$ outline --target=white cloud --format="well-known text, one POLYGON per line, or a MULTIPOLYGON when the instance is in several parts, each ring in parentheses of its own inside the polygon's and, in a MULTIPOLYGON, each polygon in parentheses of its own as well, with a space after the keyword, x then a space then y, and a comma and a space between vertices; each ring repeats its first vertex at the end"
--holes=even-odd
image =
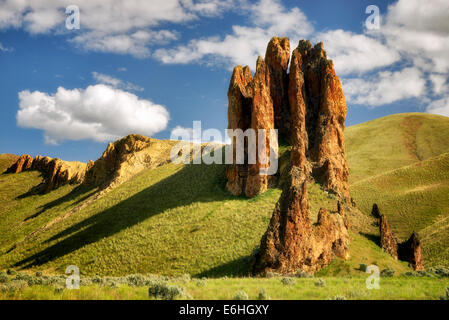
POLYGON ((337 73, 341 75, 360 72, 366 72, 378 68, 388 66, 400 60, 402 58, 396 50, 385 45, 378 40, 363 34, 357 34, 339 29, 317 34, 314 38, 316 42, 322 41, 327 52, 329 58, 333 60, 337 73))
POLYGON ((248 6, 244 8, 249 16, 250 26, 233 25, 232 30, 232 34, 228 34, 224 38, 217 36, 211 37, 204 39, 193 39, 188 44, 175 47, 171 49, 159 49, 155 51, 154 57, 164 63, 169 64, 185 64, 195 62, 203 62, 206 57, 210 61, 224 63, 230 67, 237 64, 249 65, 253 70, 258 56, 264 54, 267 44, 271 37, 275 36, 286 36, 290 37, 292 41, 292 46, 300 38, 307 36, 313 31, 313 28, 303 13, 296 7, 289 10, 282 6, 279 0, 260 0, 259 2, 248 6))
POLYGON ((447 92, 449 93, 449 88, 447 84, 446 83, 448 75, 436 74, 432 74, 428 76, 430 81, 431 81, 434 94, 438 95, 447 92))
POLYGON ((343 87, 346 98, 349 103, 371 106, 378 106, 392 103, 403 99, 414 98, 418 98, 424 94, 426 89, 426 82, 420 70, 413 68, 405 68, 396 72, 387 71, 379 72, 376 76, 368 78, 343 79, 343 87))
POLYGON ((87 50, 133 55, 137 57, 147 57, 150 53, 148 46, 155 44, 164 44, 177 38, 177 33, 171 30, 159 29, 161 25, 169 23, 183 23, 194 20, 203 15, 210 16, 218 15, 224 10, 231 7, 232 0, 225 1, 209 0, 192 1, 188 0, 93 0, 85 1, 63 0, 0 0, 0 29, 15 28, 22 28, 32 34, 51 33, 65 33, 71 35, 65 31, 65 8, 70 5, 78 5, 80 9, 81 27, 70 39, 75 44, 87 50))
POLYGON ((92 72, 92 75, 95 80, 99 83, 108 85, 113 87, 116 88, 133 91, 142 91, 145 89, 141 87, 129 82, 125 82, 120 79, 104 74, 96 72, 92 72))
POLYGON ((381 34, 385 37, 390 46, 396 48, 402 52, 408 59, 412 59, 417 66, 430 71, 442 73, 449 72, 449 1, 445 0, 424 1, 418 0, 400 0, 389 6, 385 24, 380 30, 381 34))
POLYGON ((434 101, 428 106, 426 111, 430 113, 441 115, 449 117, 449 96, 442 99, 434 101))
POLYGON ((136 133, 150 136, 165 129, 169 120, 169 112, 163 107, 148 100, 142 99, 131 93, 110 87, 102 84, 98 84, 84 89, 66 89, 60 86, 55 94, 51 94, 37 91, 31 92, 27 90, 19 92, 19 110, 17 114, 17 124, 21 127, 38 129, 43 130, 46 143, 56 144, 65 140, 79 140, 90 139, 101 142, 114 140, 131 133, 136 133))

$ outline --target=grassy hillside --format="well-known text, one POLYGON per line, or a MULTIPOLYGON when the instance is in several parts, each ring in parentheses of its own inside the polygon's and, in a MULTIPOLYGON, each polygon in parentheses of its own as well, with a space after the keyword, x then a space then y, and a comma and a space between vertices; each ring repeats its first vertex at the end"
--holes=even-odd
POLYGON ((347 155, 350 171, 350 182, 352 183, 395 169, 437 156, 443 153, 449 152, 449 118, 441 116, 422 113, 408 113, 404 114, 397 114, 374 120, 347 128, 345 132, 347 155))
MULTIPOLYGON (((43 180, 37 172, 0 175, 0 217, 2 221, 0 232, 0 268, 29 268, 61 273, 67 265, 76 264, 85 275, 122 275, 134 273, 151 273, 173 275, 188 273, 198 276, 247 276, 250 259, 268 225, 275 204, 281 192, 278 188, 252 199, 231 196, 224 188, 224 165, 179 165, 169 164, 150 170, 146 170, 98 199, 90 202, 79 210, 72 210, 94 194, 96 190, 81 189, 75 186, 66 186, 44 195, 39 193, 39 185, 43 180)), ((391 116, 348 128, 346 132, 348 156, 351 174, 352 194, 363 213, 356 211, 349 212, 351 223, 351 260, 336 260, 319 274, 323 276, 363 275, 358 269, 360 264, 377 264, 381 269, 391 267, 400 273, 408 270, 406 263, 395 261, 378 247, 378 232, 369 213, 373 202, 377 202, 390 219, 394 231, 402 237, 417 229, 424 238, 425 257, 433 264, 448 264, 449 257, 437 258, 437 252, 447 248, 448 202, 444 197, 448 190, 448 156, 439 154, 449 150, 449 118, 424 114, 406 114, 391 116)), ((336 200, 316 185, 308 187, 313 217, 321 206, 331 210, 336 210, 336 200)))
POLYGON ((363 212, 369 214, 374 203, 378 204, 382 213, 387 216, 394 232, 402 240, 408 238, 413 231, 417 231, 422 238, 424 245, 425 266, 449 264, 449 176, 449 121, 447 117, 425 114, 397 114, 351 127, 346 130, 348 160, 351 174, 351 194, 363 212))

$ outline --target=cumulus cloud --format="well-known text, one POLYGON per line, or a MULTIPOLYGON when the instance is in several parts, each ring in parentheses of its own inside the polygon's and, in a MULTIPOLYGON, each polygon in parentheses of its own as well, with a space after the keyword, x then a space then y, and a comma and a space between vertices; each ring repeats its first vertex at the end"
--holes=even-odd
POLYGON ((415 98, 422 96, 426 88, 426 82, 420 70, 415 68, 405 68, 396 72, 387 71, 379 72, 376 76, 372 77, 349 79, 343 80, 343 87, 347 101, 350 103, 371 106, 378 106, 392 103, 402 99, 415 98))
POLYGON ((105 84, 111 86, 115 88, 120 88, 125 90, 134 91, 142 91, 145 89, 141 87, 129 82, 125 82, 120 79, 104 74, 96 72, 92 72, 92 75, 95 80, 99 83, 105 84))
POLYGON ((185 64, 195 62, 202 62, 206 58, 214 62, 224 63, 229 67, 236 64, 241 64, 248 65, 254 69, 256 60, 258 55, 263 55, 265 51, 267 42, 274 35, 278 35, 289 36, 294 44, 300 38, 310 34, 314 29, 302 11, 297 6, 288 11, 278 0, 261 0, 257 3, 243 7, 249 15, 249 26, 234 25, 232 28, 232 33, 223 37, 215 36, 203 39, 194 39, 185 45, 181 45, 170 49, 159 49, 155 51, 154 57, 164 63, 169 64, 185 64))
POLYGON ((80 6, 81 28, 71 40, 76 45, 87 50, 133 55, 137 57, 148 57, 150 52, 148 47, 154 44, 164 44, 177 38, 177 33, 171 30, 160 29, 161 25, 169 23, 183 23, 197 19, 202 15, 209 16, 218 15, 226 9, 231 7, 232 0, 223 1, 213 0, 166 0, 162 1, 156 0, 92 0, 79 2, 71 0, 0 0, 0 29, 15 28, 22 28, 32 34, 39 34, 53 32, 64 33, 65 19, 65 7, 74 4, 80 6))
POLYGON ((400 60, 401 57, 397 50, 389 47, 377 39, 363 34, 357 34, 339 29, 317 34, 314 38, 316 42, 323 41, 326 50, 330 59, 334 60, 335 67, 338 74, 343 75, 354 73, 363 73, 378 68, 388 66, 400 60))
POLYGON ((142 99, 131 93, 102 84, 98 84, 82 89, 66 89, 60 86, 55 94, 50 94, 38 91, 31 92, 27 90, 19 92, 19 110, 17 114, 17 123, 20 127, 44 130, 45 143, 56 144, 65 140, 80 140, 89 139, 100 142, 111 141, 131 133, 136 133, 150 136, 165 129, 169 120, 169 112, 162 106, 148 100, 142 99))

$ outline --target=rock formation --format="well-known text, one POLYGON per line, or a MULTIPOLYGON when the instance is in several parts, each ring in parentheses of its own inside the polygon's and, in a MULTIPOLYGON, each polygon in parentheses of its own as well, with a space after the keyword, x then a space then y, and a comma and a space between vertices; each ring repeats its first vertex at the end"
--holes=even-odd
MULTIPOLYGON (((296 156, 292 160, 303 161, 303 169, 311 171, 313 175, 305 174, 320 183, 324 189, 335 193, 349 202, 348 169, 345 153, 344 134, 346 111, 346 104, 340 81, 335 73, 332 61, 327 59, 322 42, 313 47, 309 41, 302 40, 292 54, 290 71, 287 75, 290 46, 288 38, 275 38, 269 42, 264 60, 259 57, 254 78, 252 80, 249 68, 238 66, 234 69, 228 92, 228 129, 277 129, 281 139, 290 143, 296 156), (304 159, 299 159, 296 147, 305 149, 304 159), (297 127, 301 127, 298 133, 297 127)), ((235 160, 227 169, 227 189, 234 195, 244 194, 251 197, 263 192, 267 189, 273 177, 263 178, 263 174, 256 172, 257 165, 240 164, 235 160)), ((245 144, 245 155, 249 148, 245 144)))
MULTIPOLYGON (((288 79, 288 102, 289 116, 281 118, 290 124, 280 131, 288 132, 288 140, 291 145, 290 171, 281 196, 276 206, 267 231, 262 238, 259 251, 256 256, 253 272, 261 275, 271 272, 286 274, 296 273, 298 269, 304 272, 314 272, 329 264, 336 255, 346 260, 349 256, 349 236, 348 231, 349 223, 345 216, 342 202, 338 204, 337 213, 331 215, 322 207, 319 212, 317 223, 313 225, 310 219, 309 205, 307 193, 307 182, 313 178, 322 184, 323 188, 335 192, 346 204, 349 200, 348 173, 345 155, 343 131, 346 114, 346 106, 340 83, 334 71, 332 62, 327 59, 321 43, 312 48, 309 41, 300 41, 298 47, 293 51, 288 79)), ((275 38, 270 43, 267 55, 272 52, 283 53, 282 49, 275 51, 269 48, 280 41, 275 38)), ((273 110, 284 110, 281 105, 273 110)), ((289 47, 285 44, 282 48, 289 47)))
POLYGON ((44 178, 44 184, 43 191, 48 192, 68 183, 73 184, 84 184, 102 188, 106 188, 116 185, 125 181, 136 174, 147 168, 151 168, 170 162, 170 149, 178 142, 174 141, 162 141, 138 135, 129 135, 113 143, 110 143, 101 157, 95 162, 91 161, 87 164, 79 162, 73 162, 65 161, 55 158, 37 156, 33 159, 30 155, 21 155, 18 160, 5 171, 5 173, 18 173, 27 170, 36 170, 41 172, 44 178))
POLYGON ((386 217, 384 215, 380 215, 379 220, 380 240, 380 244, 383 251, 391 255, 393 258, 398 259, 398 246, 396 238, 394 236, 390 230, 386 217))
POLYGON ((380 244, 383 251, 389 254, 394 258, 403 261, 407 261, 414 270, 424 270, 424 262, 421 243, 417 233, 413 232, 410 238, 406 241, 399 243, 393 233, 390 229, 387 219, 384 215, 380 214, 377 204, 373 204, 373 211, 379 216, 378 220, 380 235, 380 244))
POLYGON ((37 170, 41 172, 44 178, 44 184, 43 191, 48 192, 61 186, 68 183, 81 183, 84 179, 87 168, 86 164, 79 162, 71 162, 65 161, 55 158, 37 156, 33 159, 30 155, 22 155, 14 164, 7 169, 5 173, 19 173, 28 170, 37 170))

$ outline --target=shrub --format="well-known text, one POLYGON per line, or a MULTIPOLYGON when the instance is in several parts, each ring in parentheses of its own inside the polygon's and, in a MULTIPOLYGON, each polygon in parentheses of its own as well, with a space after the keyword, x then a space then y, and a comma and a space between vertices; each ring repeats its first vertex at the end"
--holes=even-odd
POLYGON ((280 274, 275 272, 270 272, 272 271, 266 273, 266 275, 267 278, 275 278, 280 277, 280 274))
POLYGON ((237 292, 234 298, 234 300, 249 300, 248 294, 243 290, 241 290, 237 292))
POLYGON ((187 283, 191 281, 191 277, 190 274, 184 274, 180 276, 175 279, 176 280, 182 283, 187 283))
POLYGON ((143 275, 139 274, 135 274, 133 275, 129 275, 127 278, 127 282, 130 286, 137 287, 144 286, 147 284, 147 280, 143 275))
POLYGON ((3 292, 13 292, 22 290, 28 286, 27 282, 22 280, 13 280, 0 286, 0 290, 3 292))
POLYGON ((326 286, 326 282, 325 280, 320 278, 321 279, 318 279, 315 283, 314 282, 315 286, 320 287, 324 287, 326 286))
POLYGON ((257 298, 259 300, 270 300, 270 298, 265 289, 264 288, 260 290, 257 298))
POLYGON ((443 267, 439 266, 441 267, 436 267, 435 270, 435 274, 441 277, 449 277, 449 268, 447 267, 443 267))
POLYGON ((364 264, 360 264, 359 270, 363 272, 367 272, 366 271, 368 267, 368 265, 364 264))
POLYGON ((281 279, 282 284, 287 285, 294 285, 295 283, 295 279, 291 277, 285 277, 281 279))
POLYGON ((42 276, 42 272, 41 271, 37 271, 35 274, 36 277, 41 277, 42 276))
POLYGON ((0 283, 7 283, 9 281, 9 277, 5 274, 0 274, 0 283))
POLYGON ((395 273, 395 270, 391 268, 385 268, 387 269, 383 269, 380 274, 382 278, 383 277, 393 277, 395 273))
POLYGON ((173 286, 168 284, 164 282, 160 282, 154 284, 150 286, 148 292, 150 297, 157 299, 168 300, 172 300, 176 298, 176 297, 180 297, 185 295, 185 291, 183 287, 173 286))
POLYGON ((206 286, 207 282, 207 280, 205 279, 198 279, 196 282, 197 287, 202 287, 206 286))
POLYGON ((313 274, 305 272, 304 272, 300 269, 298 269, 295 276, 299 278, 313 278, 313 274))

